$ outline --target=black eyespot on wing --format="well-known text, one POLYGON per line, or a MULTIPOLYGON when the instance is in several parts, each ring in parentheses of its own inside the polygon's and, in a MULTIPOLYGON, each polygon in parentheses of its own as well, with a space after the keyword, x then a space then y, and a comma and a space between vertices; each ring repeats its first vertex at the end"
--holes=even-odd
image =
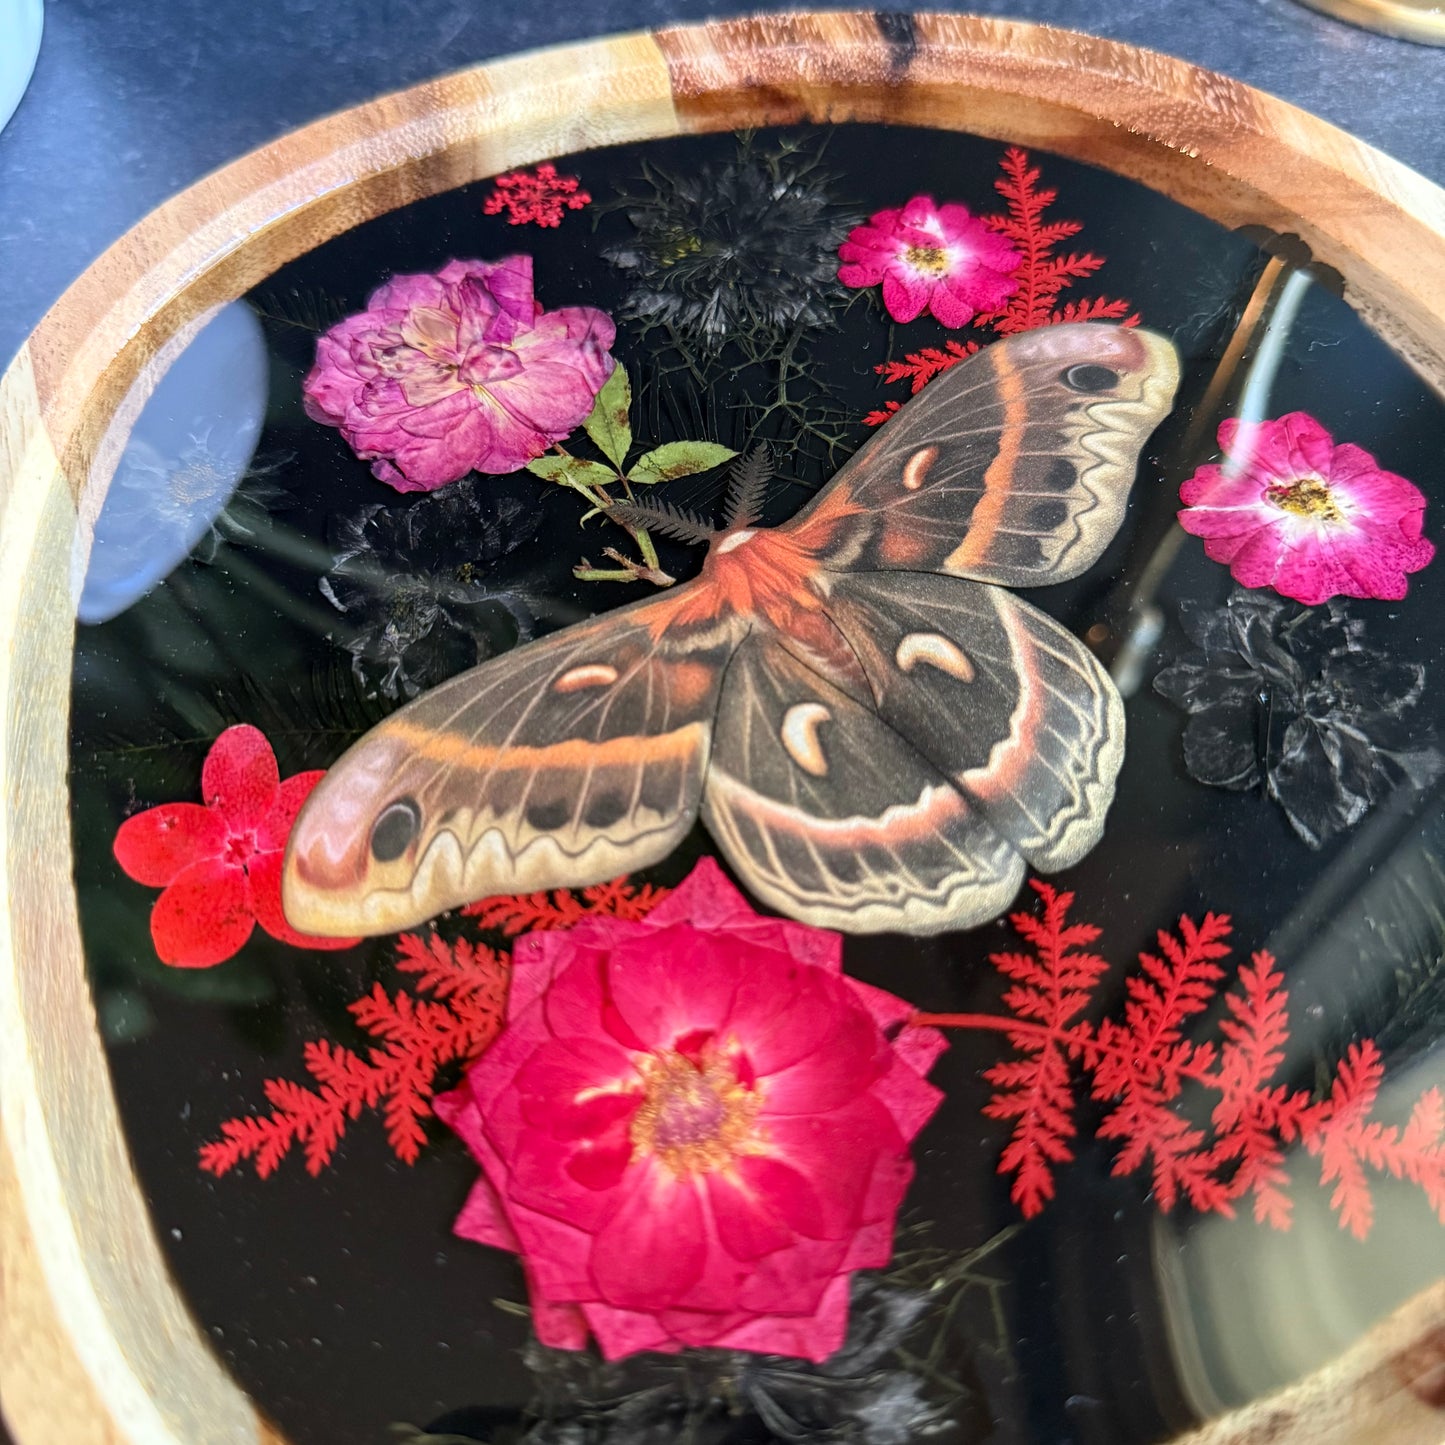
POLYGON ((530 802, 525 808, 525 816, 529 825, 539 832, 545 833, 554 831, 560 828, 571 818, 573 811, 573 800, 559 797, 530 802))
POLYGON ((582 820, 588 827, 599 830, 604 830, 610 828, 625 816, 629 807, 629 799, 620 793, 604 792, 588 798, 585 807, 582 820))
POLYGON ((1120 379, 1119 374, 1110 368, 1095 364, 1080 364, 1068 368, 1059 375, 1064 384, 1072 390, 1088 394, 1100 393, 1111 389, 1117 385, 1120 379))
POLYGON ((372 829, 370 841, 371 854, 376 861, 386 863, 401 857, 414 840, 420 828, 421 818, 420 809, 413 798, 404 797, 391 802, 378 817, 372 829))

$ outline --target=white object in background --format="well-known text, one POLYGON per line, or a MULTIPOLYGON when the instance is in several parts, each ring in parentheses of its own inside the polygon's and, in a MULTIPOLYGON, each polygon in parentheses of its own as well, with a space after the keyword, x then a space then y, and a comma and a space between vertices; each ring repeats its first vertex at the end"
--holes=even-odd
POLYGON ((0 0, 0 128, 4 127, 19 103, 31 77, 40 45, 43 22, 43 0, 0 0))
POLYGON ((102 623, 126 609, 167 576, 209 532, 250 465, 263 427, 268 391, 268 359, 261 325, 244 301, 224 304, 173 361, 138 414, 97 518, 77 619, 84 624, 102 623))

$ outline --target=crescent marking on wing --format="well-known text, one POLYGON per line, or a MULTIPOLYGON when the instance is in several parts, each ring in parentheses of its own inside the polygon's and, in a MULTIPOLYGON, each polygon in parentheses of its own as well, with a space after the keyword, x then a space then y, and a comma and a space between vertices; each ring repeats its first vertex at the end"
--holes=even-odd
POLYGON ((910 672, 918 664, 926 664, 965 683, 972 682, 975 676, 975 670, 969 658, 949 639, 937 633, 908 633, 900 641, 895 652, 895 659, 901 671, 910 672))
POLYGON ((938 455, 938 446, 927 446, 912 455, 904 467, 902 475, 902 484, 908 491, 916 491, 922 486, 928 472, 938 455))
POLYGON ((828 765, 818 737, 818 731, 822 723, 831 720, 832 715, 828 708, 818 702, 794 704, 786 711, 780 731, 780 740, 793 761, 811 775, 821 777, 828 773, 828 765))
POLYGON ((589 663, 576 666, 561 675, 552 686, 555 692, 568 693, 591 687, 611 685, 617 681, 618 673, 616 668, 606 664, 589 663))

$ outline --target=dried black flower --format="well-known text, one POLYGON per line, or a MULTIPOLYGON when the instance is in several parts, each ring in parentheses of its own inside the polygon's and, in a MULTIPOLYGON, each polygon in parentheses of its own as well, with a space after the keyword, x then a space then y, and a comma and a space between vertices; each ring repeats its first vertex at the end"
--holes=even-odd
POLYGON ((858 218, 835 203, 816 147, 794 142, 759 151, 745 138, 735 159, 682 175, 646 167, 647 194, 624 195, 621 204, 637 234, 630 241, 604 249, 604 256, 633 280, 622 314, 634 319, 668 328, 685 344, 714 351, 735 340, 761 355, 795 331, 832 325, 833 309, 848 298, 837 278, 837 249, 858 218))
POLYGON ((489 568, 535 535, 540 523, 540 510, 473 478, 465 480, 401 506, 372 505, 333 524, 334 567, 319 583, 322 594, 351 624, 336 639, 351 655, 355 675, 390 699, 408 698, 532 636, 536 624, 531 600, 522 592, 487 584, 489 568))
POLYGON ((1184 761, 1191 776, 1208 785, 1242 791, 1260 787, 1281 806, 1298 835, 1313 848, 1356 824, 1381 798, 1398 786, 1424 787, 1445 769, 1429 716, 1415 711, 1425 689, 1424 667, 1395 660, 1365 643, 1365 625, 1338 600, 1314 609, 1238 588, 1221 609, 1186 603, 1181 606, 1181 624, 1200 650, 1182 657, 1155 677, 1155 689, 1191 715, 1184 734, 1184 761))
POLYGON ((525 1436, 526 1445, 674 1445, 680 1441, 719 1445, 734 1441, 757 1445, 795 1445, 799 1442, 845 1442, 851 1445, 899 1445, 948 1435, 946 1404, 926 1396, 924 1381, 898 1364, 894 1356, 931 1304, 926 1291, 903 1286, 878 1276, 859 1276, 854 1279, 849 1336, 842 1349, 823 1364, 741 1351, 697 1350, 674 1356, 650 1355, 608 1365, 592 1354, 553 1350, 531 1343, 523 1356, 537 1386, 536 1422, 525 1436))

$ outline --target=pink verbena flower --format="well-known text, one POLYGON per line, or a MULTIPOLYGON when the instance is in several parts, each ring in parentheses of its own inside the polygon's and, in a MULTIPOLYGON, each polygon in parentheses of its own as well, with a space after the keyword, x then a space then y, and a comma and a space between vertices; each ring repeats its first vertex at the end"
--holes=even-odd
POLYGON ((436 1112, 466 1141, 484 1171, 455 1224, 458 1234, 519 1253, 527 1273, 538 1337, 552 1347, 581 1348, 592 1331, 606 1356, 713 1346, 824 1359, 844 1342, 851 1271, 884 1266, 890 1260, 895 1217, 913 1170, 907 1147, 942 1097, 923 1077, 944 1044, 936 1030, 898 1026, 912 1015, 904 1001, 841 975, 838 935, 755 914, 707 858, 675 893, 641 922, 589 918, 568 933, 534 933, 517 944, 507 1027, 457 1090, 436 1099, 436 1112))
POLYGON ((304 406, 312 419, 338 427, 359 456, 373 461, 373 474, 399 491, 431 491, 472 471, 497 474, 517 471, 583 422, 615 364, 609 352, 616 332, 611 318, 591 307, 566 307, 547 313, 533 297, 532 257, 519 255, 498 262, 452 261, 435 274, 397 276, 370 296, 367 310, 344 320, 319 339, 316 363, 303 384, 304 406))
POLYGON ((1421 570, 1434 556, 1434 545, 1421 536, 1426 498, 1409 480, 1380 468, 1370 454, 1351 444, 1336 445, 1322 424, 1304 412, 1294 412, 1275 420, 1251 423, 1230 419, 1222 422, 1217 436, 1227 462, 1202 466, 1181 486, 1180 526, 1203 539, 1208 557, 1229 564, 1233 578, 1246 588, 1270 587, 1282 595, 1312 606, 1338 595, 1399 601, 1407 594, 1407 574, 1421 570))
POLYGON ((927 309, 944 326, 957 327, 969 321, 975 313, 998 310, 1017 288, 1013 275, 1023 260, 1010 244, 960 204, 935 205, 930 196, 916 196, 902 208, 876 212, 867 224, 854 228, 839 249, 839 280, 851 287, 868 287, 882 282, 884 303, 891 317, 900 322, 912 321, 927 309))

